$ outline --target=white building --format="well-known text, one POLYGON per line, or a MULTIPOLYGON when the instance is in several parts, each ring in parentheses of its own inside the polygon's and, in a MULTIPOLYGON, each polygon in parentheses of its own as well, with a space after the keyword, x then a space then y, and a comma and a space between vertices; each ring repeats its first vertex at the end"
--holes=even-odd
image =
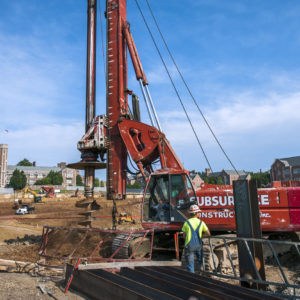
POLYGON ((6 186, 7 168, 7 163, 8 149, 8 145, 6 144, 0 144, 0 188, 4 188, 6 186))
POLYGON ((36 166, 35 161, 33 166, 26 166, 8 165, 7 168, 7 173, 6 184, 9 184, 11 178, 13 174, 14 170, 19 169, 17 170, 23 171, 27 179, 27 185, 31 186, 34 185, 37 180, 42 179, 46 177, 50 171, 59 172, 60 172, 63 178, 63 182, 62 185, 66 187, 69 186, 76 186, 76 177, 79 173, 79 171, 74 169, 71 169, 66 167, 66 163, 62 162, 57 164, 57 167, 53 166, 54 167, 40 166, 36 166))

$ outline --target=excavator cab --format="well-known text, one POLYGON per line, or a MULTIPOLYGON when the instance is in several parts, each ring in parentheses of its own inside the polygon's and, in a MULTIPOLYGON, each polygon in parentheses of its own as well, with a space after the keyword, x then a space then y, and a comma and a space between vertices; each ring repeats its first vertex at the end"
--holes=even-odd
POLYGON ((184 222, 188 215, 187 211, 191 204, 194 204, 196 198, 193 186, 187 173, 180 173, 172 173, 152 174, 146 187, 143 204, 143 222, 152 223, 173 223, 184 222))

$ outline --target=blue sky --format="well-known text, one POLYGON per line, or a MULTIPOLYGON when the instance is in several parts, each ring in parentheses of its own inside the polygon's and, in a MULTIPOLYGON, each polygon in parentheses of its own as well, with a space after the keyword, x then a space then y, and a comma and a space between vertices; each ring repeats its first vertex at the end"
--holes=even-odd
MULTIPOLYGON (((161 1, 149 0, 168 44, 182 72, 205 115, 237 169, 243 169, 253 171, 268 170, 275 158, 299 155, 300 143, 298 129, 300 125, 300 1, 212 0, 167 0, 161 1)), ((59 161, 74 162, 79 160, 80 154, 75 146, 84 132, 85 102, 86 26, 86 0, 53 0, 49 1, 27 0, 11 1, 0 1, 0 143, 7 143, 9 147, 8 163, 13 165, 25 157, 39 165, 55 165, 59 161)), ((133 0, 128 0, 128 19, 146 73, 150 83, 150 89, 164 132, 187 169, 204 170, 207 166, 200 149, 186 119, 133 0)), ((232 168, 217 146, 188 95, 158 36, 144 1, 139 0, 164 56, 214 171, 232 168)), ((99 12, 98 8, 97 73, 97 114, 105 113, 105 88, 104 84, 99 12)), ((142 98, 131 67, 129 68, 129 88, 133 90, 142 98)), ((146 123, 148 119, 142 103, 142 117, 146 123)), ((105 3, 101 0, 102 14, 105 3)))

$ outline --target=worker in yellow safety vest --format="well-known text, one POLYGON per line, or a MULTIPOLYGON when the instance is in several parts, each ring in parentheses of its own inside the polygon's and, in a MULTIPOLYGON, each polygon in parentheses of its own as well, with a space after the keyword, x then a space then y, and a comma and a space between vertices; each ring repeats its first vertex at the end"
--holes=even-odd
POLYGON ((194 273, 194 253, 197 257, 197 259, 201 266, 203 253, 203 249, 202 235, 210 236, 210 232, 208 228, 204 222, 200 218, 200 208, 196 205, 191 205, 189 209, 190 218, 185 222, 182 228, 185 240, 185 244, 184 248, 185 258, 187 263, 187 267, 188 271, 194 273))

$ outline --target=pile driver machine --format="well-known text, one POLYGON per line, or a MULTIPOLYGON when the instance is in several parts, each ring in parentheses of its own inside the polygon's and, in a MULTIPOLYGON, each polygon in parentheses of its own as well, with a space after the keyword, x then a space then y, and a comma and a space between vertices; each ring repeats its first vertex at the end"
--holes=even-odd
MULTIPOLYGON (((93 197, 95 170, 106 168, 107 180, 107 199, 115 201, 124 199, 126 195, 127 160, 129 155, 136 164, 146 183, 142 207, 142 226, 147 229, 153 228, 159 234, 166 235, 178 231, 187 217, 189 205, 197 203, 202 209, 202 217, 211 229, 218 231, 235 229, 233 195, 232 190, 220 189, 195 190, 191 182, 188 171, 184 167, 163 132, 155 109, 149 89, 149 84, 142 66, 131 32, 126 13, 126 0, 106 0, 106 9, 105 13, 107 30, 106 51, 106 115, 95 116, 96 62, 96 28, 97 0, 87 0, 88 4, 87 61, 85 134, 78 143, 77 147, 81 154, 81 161, 67 166, 79 169, 83 169, 85 173, 85 199, 79 203, 84 206, 91 205, 92 209, 99 207, 93 197), (127 55, 128 51, 149 114, 151 125, 141 122, 140 118, 138 97, 128 88, 127 72, 128 68, 127 55), (153 165, 156 161, 160 163, 160 169, 154 170, 153 165), (130 95, 132 99, 132 110, 129 105, 130 95)), ((262 229, 269 231, 293 231, 300 230, 300 210, 299 206, 300 188, 272 189, 259 191, 262 210, 262 229)), ((91 220, 86 220, 86 224, 91 225, 91 220)), ((117 219, 113 215, 114 227, 117 219)), ((90 217, 92 210, 86 213, 90 217)), ((116 212, 116 206, 112 212, 116 212)))

